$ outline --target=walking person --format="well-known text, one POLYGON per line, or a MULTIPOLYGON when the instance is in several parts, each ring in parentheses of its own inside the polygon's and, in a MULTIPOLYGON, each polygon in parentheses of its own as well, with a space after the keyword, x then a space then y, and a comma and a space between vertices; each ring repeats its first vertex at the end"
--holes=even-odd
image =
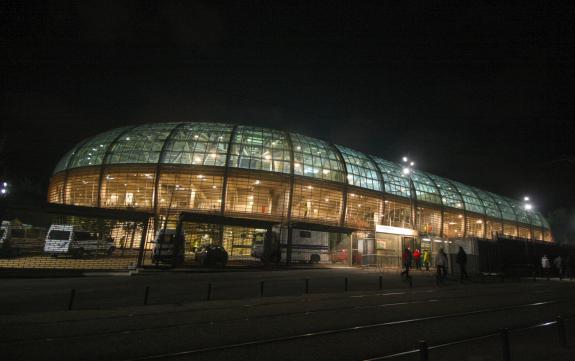
POLYGON ((550 262, 546 255, 544 254, 541 259, 541 262, 542 276, 548 277, 546 278, 549 279, 550 266, 550 262))
POLYGON ((553 260, 553 266, 556 268, 560 281, 563 277, 563 261, 560 255, 553 260))
POLYGON ((415 249, 415 250, 413 253, 413 259, 417 270, 421 270, 421 252, 419 249, 415 249))
POLYGON ((447 275, 447 272, 448 260, 443 248, 441 248, 438 254, 437 254, 435 262, 437 275, 437 284, 444 283, 447 275))
POLYGON ((459 250, 459 251, 457 255, 456 261, 459 265, 460 271, 460 280, 463 281, 464 279, 468 279, 468 275, 466 270, 467 258, 466 252, 464 250, 460 245, 459 250))
POLYGON ((401 272, 401 276, 405 275, 408 280, 410 276, 409 273, 412 261, 412 254, 410 248, 408 247, 407 249, 406 247, 402 255, 402 260, 404 269, 405 270, 401 272))
POLYGON ((423 253, 423 263, 426 269, 426 271, 429 271, 430 261, 430 254, 428 250, 425 250, 423 253))

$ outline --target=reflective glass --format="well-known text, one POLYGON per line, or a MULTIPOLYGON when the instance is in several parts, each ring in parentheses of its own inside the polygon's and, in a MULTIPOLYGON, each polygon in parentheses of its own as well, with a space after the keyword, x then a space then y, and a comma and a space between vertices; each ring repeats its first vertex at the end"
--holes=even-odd
POLYGON ((441 196, 435 184, 427 175, 422 172, 414 170, 409 174, 412 180, 416 191, 416 197, 418 201, 423 201, 437 204, 442 205, 441 196))
POLYGON ((465 207, 467 211, 473 212, 481 214, 485 214, 485 209, 479 195, 470 187, 458 182, 454 181, 450 181, 459 191, 463 198, 465 207))
POLYGON ((291 133, 291 137, 293 146, 294 158, 294 173, 299 175, 333 181, 344 182, 344 172, 343 165, 334 149, 326 142, 298 134, 291 133))
POLYGON ((71 157, 74 155, 74 151, 77 146, 71 150, 66 153, 59 161, 56 166, 53 172, 53 174, 55 174, 61 171, 67 170, 67 166, 71 157))
POLYGON ((532 217, 531 216, 533 226, 538 227, 542 227, 543 224, 541 219, 541 215, 537 212, 533 212, 531 213, 532 217))
POLYGON ((497 204, 492 196, 487 192, 474 187, 469 187, 474 191, 481 200, 484 206, 486 215, 495 218, 499 220, 501 219, 501 212, 497 204))
POLYGON ((372 156, 379 169, 383 179, 385 191, 386 193, 396 195, 407 198, 411 198, 411 189, 408 177, 402 173, 402 168, 398 164, 382 159, 378 157, 372 156))
POLYGON ((159 123, 157 124, 147 124, 136 127, 122 134, 120 138, 116 140, 105 163, 110 164, 141 163, 157 163, 165 141, 172 130, 179 123, 159 123))
POLYGON ((177 127, 167 141, 161 159, 161 163, 176 164, 186 164, 216 166, 225 166, 226 157, 233 126, 224 124, 212 123, 183 123, 177 127))
POLYGON ((501 215, 503 220, 517 221, 517 218, 513 208, 502 196, 499 196, 490 192, 489 193, 493 198, 501 211, 501 215))
POLYGON ((101 165, 103 161, 110 144, 123 132, 130 127, 122 127, 95 136, 89 139, 80 146, 76 151, 71 162, 68 166, 68 168, 72 168, 95 165, 101 165))
POLYGON ((279 131, 253 127, 242 126, 238 126, 232 141, 232 146, 230 154, 229 165, 231 167, 261 170, 284 173, 290 173, 290 155, 289 144, 285 133, 279 131))
POLYGON ((369 158, 369 157, 362 153, 342 146, 336 145, 336 146, 341 153, 346 164, 348 184, 364 188, 381 191, 382 189, 378 175, 378 170, 374 163, 369 158))
POLYGON ((455 186, 445 179, 431 174, 427 174, 434 182, 438 188, 440 193, 442 197, 442 204, 447 207, 462 209, 464 209, 464 205, 462 197, 455 186))

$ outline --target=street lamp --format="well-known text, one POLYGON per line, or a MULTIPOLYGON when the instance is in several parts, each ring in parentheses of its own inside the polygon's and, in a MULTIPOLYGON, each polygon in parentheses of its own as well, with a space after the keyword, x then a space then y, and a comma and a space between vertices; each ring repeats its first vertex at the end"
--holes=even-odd
POLYGON ((0 196, 7 196, 8 192, 8 186, 9 186, 8 182, 5 181, 0 184, 0 196))
POLYGON ((524 203, 523 206, 525 210, 530 211, 533 209, 533 205, 530 202, 530 197, 526 196, 524 196, 523 201, 524 199, 524 203))
POLYGON ((411 173, 412 169, 413 166, 414 168, 415 162, 411 161, 409 161, 408 157, 404 156, 402 159, 403 163, 402 171, 404 175, 408 175, 411 173))

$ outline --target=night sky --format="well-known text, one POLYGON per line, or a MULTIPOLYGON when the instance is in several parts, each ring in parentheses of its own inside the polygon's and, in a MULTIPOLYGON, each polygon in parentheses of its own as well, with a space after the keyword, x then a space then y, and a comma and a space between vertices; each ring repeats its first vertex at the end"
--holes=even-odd
POLYGON ((518 199, 530 194, 536 207, 547 215, 562 208, 572 211, 575 200, 572 188, 575 171, 575 158, 572 139, 575 134, 575 2, 520 2, 516 5, 493 1, 378 1, 271 2, 254 0, 233 2, 209 1, 4 1, 0 7, 0 41, 4 50, 1 62, 2 169, 0 175, 19 186, 39 189, 42 200, 52 171, 60 157, 82 139, 117 126, 153 122, 182 121, 213 121, 262 126, 299 132, 396 161, 408 153, 420 169, 518 199))

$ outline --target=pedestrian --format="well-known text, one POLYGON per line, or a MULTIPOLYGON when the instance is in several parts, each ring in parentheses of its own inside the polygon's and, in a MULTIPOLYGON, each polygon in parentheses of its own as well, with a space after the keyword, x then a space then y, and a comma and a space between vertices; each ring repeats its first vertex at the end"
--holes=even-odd
POLYGON ((559 279, 561 280, 563 277, 563 261, 560 255, 553 260, 553 265, 557 271, 559 279))
POLYGON ((444 283, 445 279, 446 279, 447 273, 448 260, 443 248, 442 247, 436 257, 435 263, 437 275, 437 283, 444 283))
POLYGON ((413 253, 413 259, 417 270, 421 270, 421 252, 419 249, 415 249, 415 250, 413 253))
POLYGON ((408 278, 410 277, 409 274, 409 270, 411 266, 412 260, 412 254, 410 248, 408 247, 407 249, 406 247, 402 255, 402 259, 404 270, 401 272, 401 276, 405 275, 407 279, 408 278))
POLYGON ((428 270, 429 272, 430 260, 430 254, 428 250, 425 250, 423 253, 423 262, 427 272, 428 270))
POLYGON ((457 255, 456 261, 459 265, 460 271, 460 278, 461 280, 466 279, 468 279, 468 275, 466 269, 467 257, 466 253, 462 247, 460 245, 459 250, 459 251, 457 255))
POLYGON ((550 264, 550 262, 546 255, 544 254, 541 259, 541 262, 542 276, 547 276, 545 277, 549 278, 550 264))

